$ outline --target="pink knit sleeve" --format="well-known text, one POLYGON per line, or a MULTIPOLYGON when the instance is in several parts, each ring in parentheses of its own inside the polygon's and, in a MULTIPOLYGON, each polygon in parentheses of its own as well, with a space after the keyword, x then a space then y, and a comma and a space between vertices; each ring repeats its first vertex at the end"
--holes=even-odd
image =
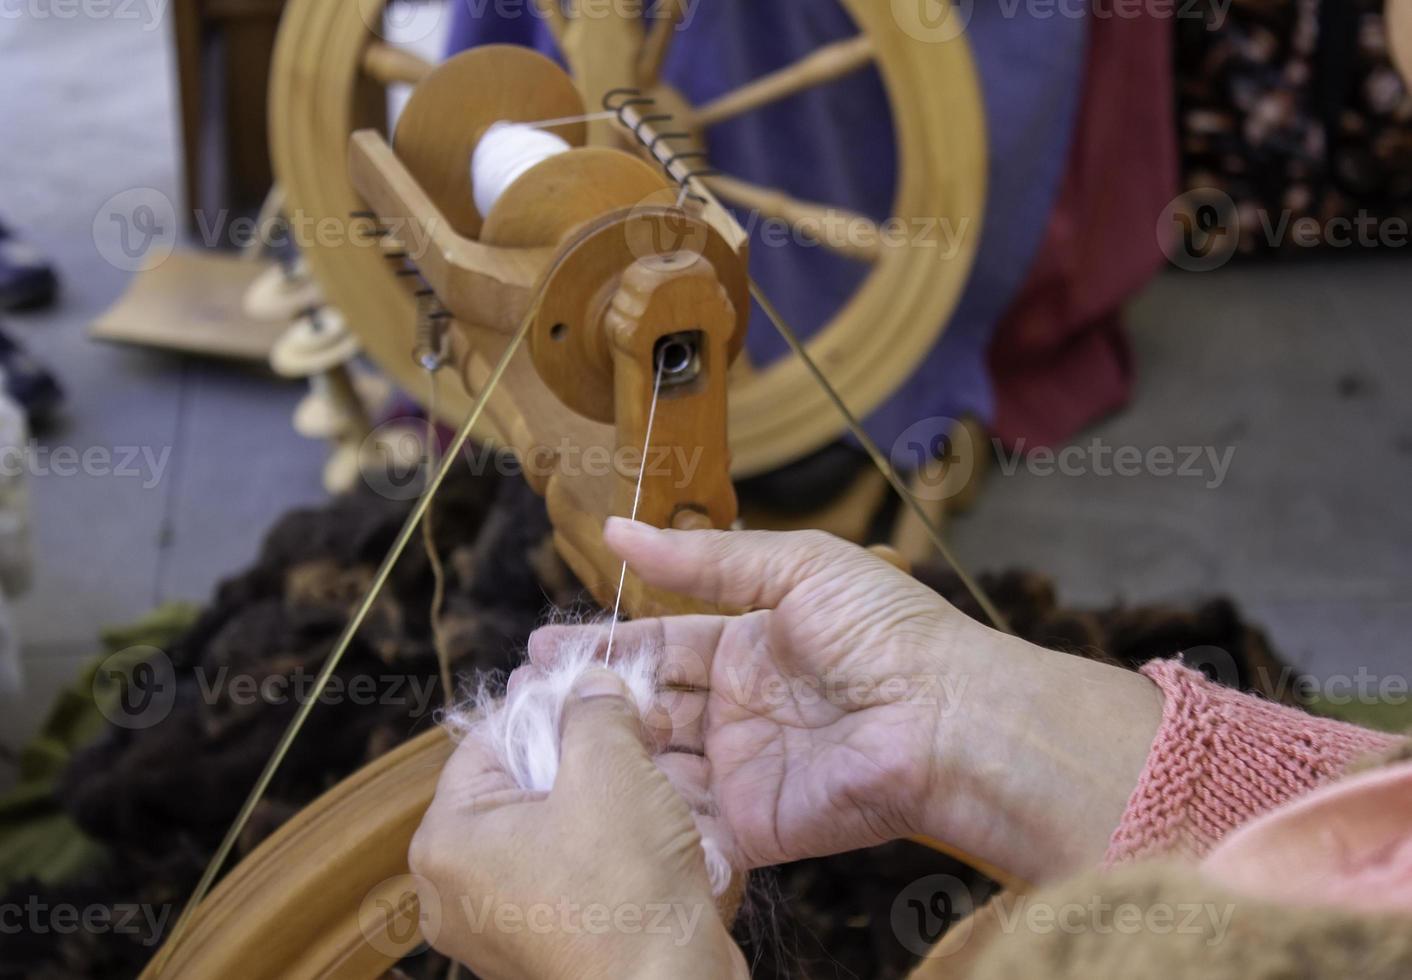
POLYGON ((1163 717, 1143 772, 1108 849, 1106 864, 1160 856, 1197 858, 1205 854, 1233 828, 1338 776, 1358 757, 1389 749, 1400 739, 1343 723, 1320 718, 1212 683, 1200 673, 1171 660, 1148 663, 1141 672, 1158 685, 1164 696, 1163 717))

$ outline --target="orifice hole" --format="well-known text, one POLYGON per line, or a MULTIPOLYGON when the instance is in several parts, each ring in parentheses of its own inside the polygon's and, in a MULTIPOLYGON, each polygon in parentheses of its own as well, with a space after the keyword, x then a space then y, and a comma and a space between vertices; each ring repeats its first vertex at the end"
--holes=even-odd
POLYGON ((661 374, 661 383, 664 388, 691 383, 700 374, 702 335, 700 331, 687 331, 667 335, 658 339, 654 347, 654 361, 661 374))

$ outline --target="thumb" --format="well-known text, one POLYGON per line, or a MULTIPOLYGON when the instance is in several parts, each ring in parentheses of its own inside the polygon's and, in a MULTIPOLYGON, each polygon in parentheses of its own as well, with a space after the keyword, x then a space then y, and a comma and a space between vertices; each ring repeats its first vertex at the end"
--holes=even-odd
POLYGON ((595 668, 584 673, 576 682, 565 704, 561 724, 561 764, 555 786, 575 794, 620 795, 626 788, 615 773, 628 780, 640 771, 652 772, 653 768, 638 709, 626 685, 619 675, 605 668, 595 668))
POLYGON ((605 524, 604 541, 647 585, 722 605, 758 609, 775 608, 795 587, 822 571, 868 555, 864 551, 829 534, 820 531, 778 532, 697 530, 683 531, 659 529, 645 524, 613 517, 605 524))

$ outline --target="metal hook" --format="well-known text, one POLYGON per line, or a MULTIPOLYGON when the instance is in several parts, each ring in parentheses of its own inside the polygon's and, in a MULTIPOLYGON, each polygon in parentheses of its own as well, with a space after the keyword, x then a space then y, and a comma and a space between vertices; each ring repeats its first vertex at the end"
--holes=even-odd
POLYGON ((612 104, 611 100, 616 96, 621 95, 625 95, 631 97, 641 97, 641 90, 636 88, 616 88, 608 91, 603 95, 601 104, 604 110, 618 112, 622 106, 612 104))

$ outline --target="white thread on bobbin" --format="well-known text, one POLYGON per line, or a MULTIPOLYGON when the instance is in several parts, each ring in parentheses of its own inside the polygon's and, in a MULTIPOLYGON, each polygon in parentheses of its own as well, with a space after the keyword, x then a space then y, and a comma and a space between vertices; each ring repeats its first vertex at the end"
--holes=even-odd
MULTIPOLYGON (((597 656, 598 635, 586 630, 582 641, 565 647, 552 667, 536 668, 519 678, 503 699, 485 680, 470 703, 445 715, 444 724, 457 739, 473 736, 484 738, 493 746, 503 767, 520 788, 538 792, 551 791, 559 768, 562 713, 577 679, 589 670, 604 666, 597 656)), ((651 649, 630 649, 615 657, 609 668, 621 676, 640 715, 646 715, 657 689, 657 657, 651 649)), ((707 836, 700 813, 693 814, 702 835, 702 852, 713 894, 720 896, 729 888, 734 870, 719 842, 707 836)))
POLYGON ((471 164, 471 179, 476 207, 483 218, 489 215, 495 204, 516 180, 538 163, 571 149, 571 144, 558 136, 529 124, 502 122, 495 122, 487 129, 473 152, 471 164))

